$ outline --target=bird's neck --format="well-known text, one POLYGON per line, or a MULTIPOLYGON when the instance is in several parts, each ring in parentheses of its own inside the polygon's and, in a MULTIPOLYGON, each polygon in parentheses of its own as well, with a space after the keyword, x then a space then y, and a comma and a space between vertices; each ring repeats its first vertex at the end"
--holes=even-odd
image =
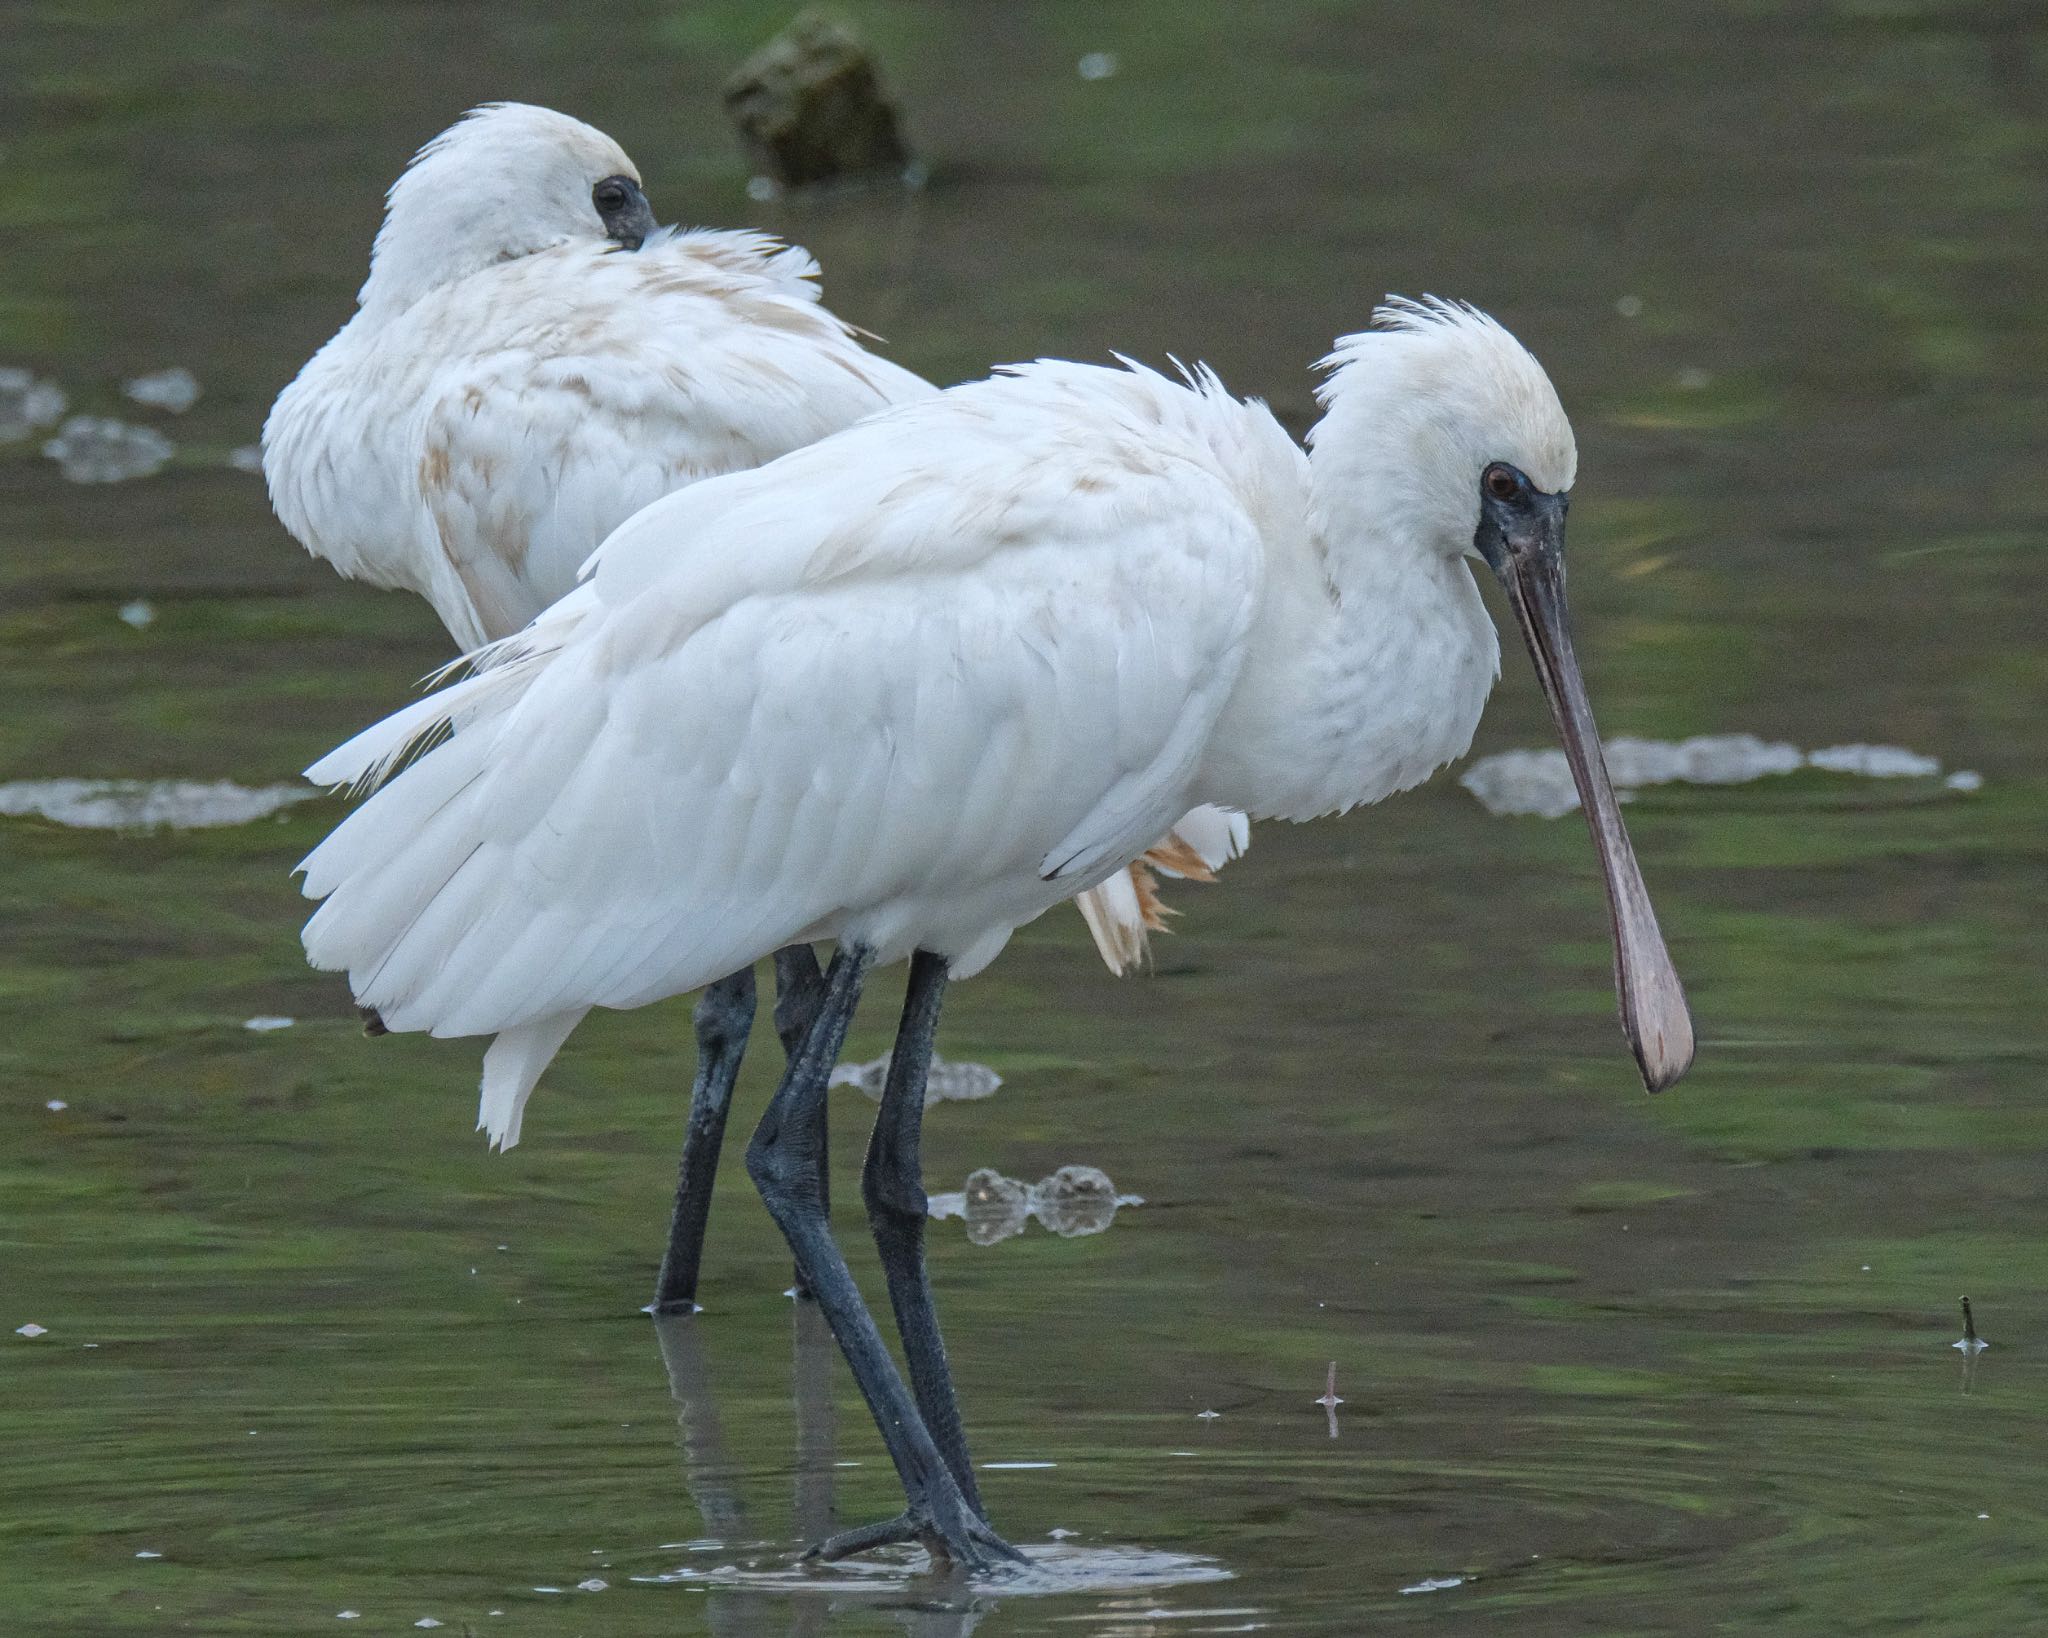
POLYGON ((1376 509, 1353 475, 1333 472, 1312 460, 1305 535, 1296 548, 1271 555, 1268 586, 1219 745, 1227 748, 1202 799, 1267 817, 1301 820, 1371 802, 1419 783, 1468 748, 1499 665, 1498 636, 1468 567, 1394 512, 1376 509))
POLYGON ((356 296, 359 309, 374 320, 396 317, 433 291, 461 282, 489 268, 502 266, 570 242, 567 235, 538 228, 522 233, 500 221, 474 222, 459 216, 440 234, 421 233, 407 215, 394 208, 374 242, 370 273, 356 296))

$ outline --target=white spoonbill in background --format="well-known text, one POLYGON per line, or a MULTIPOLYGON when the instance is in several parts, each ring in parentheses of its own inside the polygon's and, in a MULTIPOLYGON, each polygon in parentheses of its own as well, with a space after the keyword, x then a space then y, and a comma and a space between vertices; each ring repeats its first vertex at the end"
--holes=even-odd
MULTIPOLYGON (((632 160, 602 131, 550 109, 502 102, 477 109, 425 146, 392 188, 356 314, 281 393, 264 429, 264 468, 276 512, 296 539, 347 576, 419 593, 465 650, 513 634, 573 587, 580 565, 612 530, 650 502, 703 478, 754 468, 891 405, 932 396, 930 383, 862 347, 855 331, 821 305, 811 256, 753 232, 658 230, 632 160)), ((699 1066, 656 1308, 691 1308, 724 1120, 755 1009, 750 964, 710 988, 698 1012, 699 1066)), ((1122 973, 1142 960, 1147 930, 1163 924, 1147 861, 1083 893, 1079 906, 1110 969, 1122 973)), ((1205 809, 1183 817, 1148 859, 1166 873, 1205 879, 1247 842, 1244 817, 1205 809)), ((822 989, 814 955, 799 946, 778 954, 785 1039, 797 1039, 822 989)), ((678 557, 699 549, 679 533, 668 544, 678 557)))
POLYGON ((1562 552, 1577 453, 1569 424, 1539 363, 1492 318, 1436 301, 1382 306, 1372 329, 1338 342, 1306 456, 1262 405, 1234 400, 1206 369, 1179 383, 1144 369, 1042 362, 906 404, 761 469, 692 486, 641 512, 606 542, 587 581, 522 634, 483 653, 478 674, 368 730, 312 770, 330 782, 370 778, 445 724, 454 728, 348 818, 305 862, 310 959, 339 970, 394 1029, 497 1037, 485 1057, 483 1124, 507 1140, 543 1067, 590 1006, 630 1007, 693 988, 797 940, 836 940, 824 999, 749 1147, 748 1165, 865 1392, 907 1492, 903 1516, 825 1543, 829 1555, 910 1538, 978 1567, 1013 1556, 983 1514, 925 1278, 918 1156, 924 1075, 944 985, 990 963, 1018 926, 1137 858, 1173 819, 1197 804, 1303 821, 1411 787, 1467 748, 1498 667, 1499 644, 1469 566, 1481 562, 1503 581, 1565 742, 1606 878, 1624 1028, 1651 1090, 1674 1082, 1692 1059, 1692 1026, 1611 791, 1568 634, 1562 552), (830 1236, 814 1121, 867 973, 908 959, 909 990, 864 1174, 864 1190, 909 1368, 907 1389, 830 1236))

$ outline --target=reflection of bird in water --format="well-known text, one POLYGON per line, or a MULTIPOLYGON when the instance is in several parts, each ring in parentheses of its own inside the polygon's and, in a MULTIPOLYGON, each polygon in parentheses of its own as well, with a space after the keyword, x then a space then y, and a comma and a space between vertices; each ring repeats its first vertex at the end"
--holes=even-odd
POLYGON ((1503 582, 1573 763, 1609 895, 1622 1019, 1647 1085, 1668 1086, 1691 1062, 1692 1027, 1606 776, 1568 632, 1562 556, 1576 444, 1551 384, 1534 358, 1490 318, 1435 302, 1387 306, 1335 352, 1308 456, 1262 406, 1231 399, 1214 377, 1043 362, 896 408, 759 470, 694 485, 643 511, 606 542, 587 581, 452 688, 372 729, 318 766, 321 778, 354 779, 451 725, 306 861, 308 893, 327 899, 305 932, 316 965, 341 968, 394 1028, 497 1035, 486 1064, 486 1122, 508 1136, 539 1071, 589 1006, 632 1006, 705 984, 793 941, 838 942, 817 1015, 754 1136, 747 1161, 873 1411, 907 1494, 902 1516, 828 1541, 828 1555, 913 1539, 977 1569, 1016 1559, 984 1516, 926 1278, 919 1157, 924 1075, 948 978, 979 972, 1029 919, 1127 867, 1197 803, 1299 820, 1412 787, 1468 747, 1498 667, 1499 642, 1469 565, 1480 561, 1503 582), (907 959, 907 993, 862 1188, 909 1368, 906 1387, 830 1233, 816 1131, 827 1083, 872 967, 907 959))
MULTIPOLYGON (((592 549, 643 506, 700 479, 759 466, 888 406, 932 396, 928 382, 863 348, 856 332, 821 305, 810 255, 752 232, 658 230, 634 164, 608 136, 547 108, 499 103, 476 110, 427 145, 393 186, 356 313, 281 393, 264 429, 264 469, 274 506, 292 535, 347 576, 425 596, 463 649, 511 635, 571 589, 592 549)), ((699 1067, 657 1308, 691 1306, 724 1117, 755 1008, 751 965, 714 984, 698 1014, 699 1067)), ((1144 860, 1081 894, 1083 914, 1113 972, 1136 966, 1162 913, 1144 860)), ((554 1018, 508 1034, 486 1063, 483 1122, 500 1145, 516 1142, 524 1094, 569 1027, 554 1018)), ((1149 862, 1166 873, 1205 879, 1246 842, 1243 817, 1203 810, 1162 829, 1149 862)), ((806 948, 777 958, 798 1033, 817 990, 816 961, 806 948)), ((810 823, 830 825, 833 793, 818 790, 810 823)), ((663 556, 689 555, 679 536, 663 556)))
MULTIPOLYGON (((740 1468, 727 1449, 711 1368, 696 1315, 657 1315, 654 1324, 677 1416, 685 1485, 708 1531, 722 1547, 741 1550, 760 1539, 751 1528, 738 1480, 740 1468)), ((792 1307, 792 1372, 795 1432, 793 1523, 799 1540, 821 1540, 833 1529, 836 1443, 832 1391, 836 1360, 827 1323, 816 1303, 798 1303, 792 1307)), ((793 1638, 823 1633, 835 1605, 830 1592, 784 1599, 792 1584, 779 1576, 751 1586, 738 1576, 723 1584, 713 1574, 701 1605, 712 1638, 750 1638, 776 1631, 793 1638), (786 1625, 771 1624, 786 1610, 786 1625)), ((912 1585, 916 1606, 895 1611, 916 1638, 968 1638, 994 1604, 965 1589, 912 1585)))

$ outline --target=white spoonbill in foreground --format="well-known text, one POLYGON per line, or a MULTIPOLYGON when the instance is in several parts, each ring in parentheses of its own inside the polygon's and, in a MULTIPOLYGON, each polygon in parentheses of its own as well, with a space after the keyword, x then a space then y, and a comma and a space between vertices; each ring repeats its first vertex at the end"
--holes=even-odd
MULTIPOLYGON (((281 393, 264 429, 264 467, 275 509, 293 536, 345 575, 427 598, 462 649, 512 635, 574 586, 579 568, 610 532, 650 502, 703 478, 757 467, 893 404, 931 397, 934 386, 862 346, 854 330, 821 305, 811 256, 753 232, 658 230, 633 161, 602 131, 551 109, 505 102, 476 109, 425 146, 392 188, 357 312, 281 393)), ((692 1308, 723 1126, 755 1008, 750 964, 709 987, 697 1017, 699 1060, 671 1227, 653 1306, 665 1312, 692 1308)), ((1081 894, 1080 907, 1112 971, 1135 967, 1160 913, 1145 862, 1081 894)), ((1206 810, 1184 816, 1149 859, 1173 875, 1206 877, 1245 845, 1244 818, 1206 810)), ((777 954, 783 999, 778 1020, 793 1041, 822 990, 814 954, 800 946, 777 954)), ((699 548, 687 534, 668 540, 678 558, 699 548)))
POLYGON ((911 1538, 978 1569, 1015 1557, 985 1518, 925 1277, 918 1155, 924 1080, 944 986, 989 964, 1019 925, 1125 867, 1197 803, 1301 821, 1412 787, 1469 746, 1500 655, 1469 561, 1504 584, 1570 757, 1607 882, 1622 1022, 1650 1089, 1676 1081, 1693 1056, 1692 1025, 1613 798, 1568 633, 1562 550, 1576 444, 1538 362, 1491 317, 1434 300, 1389 303, 1326 360, 1325 412, 1304 455, 1261 404, 1234 400, 1206 369, 1177 382, 1147 370, 1040 361, 903 406, 757 470, 692 486, 641 512, 603 545, 587 581, 523 633, 480 654, 478 674, 362 733, 310 771, 321 781, 361 780, 413 758, 306 860, 307 950, 396 1029, 497 1037, 486 1055, 482 1123, 507 1139, 543 1067, 590 1006, 629 1007, 701 986, 792 942, 835 940, 823 1001, 751 1143, 747 1164, 865 1393, 907 1492, 902 1516, 823 1543, 827 1556, 911 1538), (911 1378, 906 1387, 830 1233, 815 1119, 868 972, 909 960, 909 991, 862 1183, 911 1378))

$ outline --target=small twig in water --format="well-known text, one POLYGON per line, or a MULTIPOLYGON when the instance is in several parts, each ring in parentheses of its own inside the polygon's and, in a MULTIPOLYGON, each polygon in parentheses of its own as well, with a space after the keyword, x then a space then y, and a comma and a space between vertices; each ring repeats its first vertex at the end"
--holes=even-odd
POLYGON ((1314 1402, 1325 1409, 1328 1422, 1329 1437, 1333 1439, 1338 1437, 1339 1432, 1335 1408, 1345 1402, 1336 1393, 1336 1361, 1330 1361, 1327 1374, 1325 1393, 1314 1402))
POLYGON ((1960 1298, 1965 1330, 1964 1338, 1951 1345, 1971 1358, 1989 1345, 1977 1336, 1970 1300, 1966 1295, 1960 1298))

